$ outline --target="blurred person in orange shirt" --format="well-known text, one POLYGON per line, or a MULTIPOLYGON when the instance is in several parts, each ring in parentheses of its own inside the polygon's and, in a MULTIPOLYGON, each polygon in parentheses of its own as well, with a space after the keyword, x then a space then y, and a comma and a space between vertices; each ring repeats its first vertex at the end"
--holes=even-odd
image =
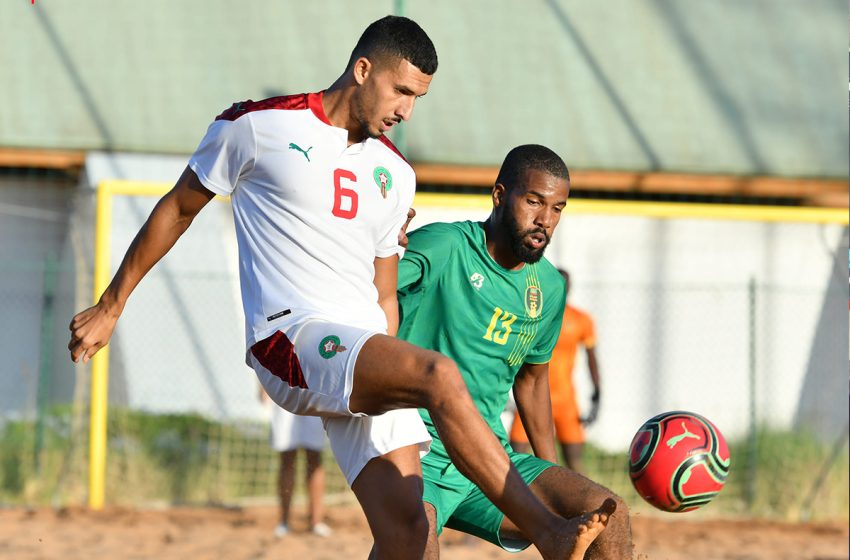
MULTIPOLYGON (((599 367, 595 351, 596 341, 594 322, 589 314, 569 304, 567 299, 561 332, 550 362, 549 377, 552 412, 556 434, 559 441, 566 466, 577 472, 583 472, 582 454, 585 437, 583 426, 593 423, 597 418, 600 400, 600 380, 599 367), (585 347, 589 372, 593 385, 592 404, 590 412, 583 418, 580 414, 573 379, 573 371, 579 344, 585 347)), ((529 453, 529 440, 518 414, 515 414, 510 434, 510 445, 518 452, 529 453)), ((570 289, 570 277, 567 271, 559 269, 566 282, 567 297, 570 289)))

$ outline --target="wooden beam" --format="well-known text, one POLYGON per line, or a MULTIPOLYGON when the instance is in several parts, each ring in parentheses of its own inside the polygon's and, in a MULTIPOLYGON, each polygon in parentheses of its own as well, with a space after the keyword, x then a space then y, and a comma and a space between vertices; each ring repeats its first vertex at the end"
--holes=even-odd
POLYGON ((0 148, 0 167, 13 167, 30 168, 75 170, 83 167, 85 160, 85 151, 6 148, 0 148))
POLYGON ((494 184, 498 174, 499 168, 494 166, 473 166, 430 164, 413 164, 417 177, 418 184, 489 187, 494 184))
MULTIPOLYGON (((573 189, 641 194, 671 194, 802 199, 806 205, 829 207, 848 207, 848 183, 846 179, 788 178, 760 176, 704 175, 673 173, 588 170, 572 170, 571 175, 573 189)), ((419 183, 426 185, 441 185, 488 188, 495 183, 499 168, 495 166, 474 166, 419 163, 414 165, 419 183)), ((79 170, 85 164, 85 151, 11 148, 0 148, 0 167, 11 167, 79 170)))
MULTIPOLYGON (((662 194, 680 194, 726 196, 796 198, 815 201, 820 205, 834 206, 840 203, 846 207, 848 202, 848 183, 846 179, 788 178, 760 176, 704 175, 674 173, 585 170, 573 170, 570 175, 573 189, 631 193, 662 194)), ((419 184, 468 186, 488 188, 494 183, 498 173, 498 166, 459 166, 436 164, 415 164, 419 184)))
POLYGON ((848 190, 843 192, 825 192, 817 194, 814 194, 804 199, 804 204, 807 206, 829 208, 848 208, 848 202, 850 199, 848 195, 848 190))

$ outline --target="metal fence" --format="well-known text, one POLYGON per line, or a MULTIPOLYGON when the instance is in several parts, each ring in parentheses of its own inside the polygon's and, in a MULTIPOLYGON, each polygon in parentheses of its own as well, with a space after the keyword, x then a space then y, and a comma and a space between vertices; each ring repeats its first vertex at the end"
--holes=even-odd
MULTIPOLYGON (((819 282, 776 282, 752 277, 740 282, 683 280, 670 273, 663 278, 608 276, 593 272, 566 242, 553 243, 551 259, 573 263, 575 290, 572 302, 589 311, 596 320, 604 396, 599 421, 589 429, 586 464, 590 476, 622 494, 637 509, 646 509, 629 485, 625 452, 632 434, 644 420, 663 410, 690 409, 710 417, 726 435, 732 449, 732 473, 726 489, 706 513, 798 518, 848 518, 848 496, 846 343, 844 253, 819 282)), ((227 223, 229 210, 223 205, 192 226, 193 232, 141 283, 122 317, 111 346, 107 443, 106 496, 107 503, 233 503, 274 498, 276 457, 269 447, 267 413, 258 397, 258 383, 243 361, 242 322, 227 223)), ((0 305, 5 311, 0 330, 6 356, 0 380, 0 503, 83 503, 87 494, 90 385, 88 366, 73 366, 67 358, 67 322, 91 297, 91 257, 80 228, 92 226, 81 209, 91 204, 92 192, 68 191, 66 205, 73 208, 65 234, 43 243, 42 251, 8 253, 0 262, 0 305)), ((153 201, 128 199, 112 234, 118 258, 138 226, 128 216, 146 216, 153 201)), ((331 456, 326 456, 329 495, 353 499, 331 456)), ((590 392, 581 361, 574 375, 584 402, 590 392)), ((846 244, 846 229, 839 225, 830 230, 828 246, 846 244)), ((781 235, 806 235, 794 226, 781 235)))

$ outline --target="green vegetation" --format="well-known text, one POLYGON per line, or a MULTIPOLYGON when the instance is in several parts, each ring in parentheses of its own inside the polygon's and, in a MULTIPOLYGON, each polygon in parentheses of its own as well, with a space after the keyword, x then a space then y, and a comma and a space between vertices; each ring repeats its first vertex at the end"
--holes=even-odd
POLYGON ((74 481, 71 477, 75 447, 85 443, 72 436, 72 412, 70 407, 57 407, 44 417, 44 436, 41 442, 41 449, 37 448, 36 421, 10 421, 0 422, 0 504, 23 504, 54 503, 61 500, 63 491, 70 491, 72 485, 84 484, 84 480, 74 481))
MULTIPOLYGON (((226 504, 253 497, 274 498, 277 458, 268 445, 268 425, 261 422, 219 423, 194 414, 164 415, 113 408, 109 411, 106 500, 112 504, 135 505, 156 502, 172 504, 226 504)), ((754 441, 731 442, 732 470, 723 492, 697 515, 714 516, 742 515, 786 519, 849 519, 850 468, 846 443, 836 456, 833 442, 823 442, 804 432, 762 430, 754 441)), ((44 418, 44 443, 36 455, 35 421, 8 421, 0 426, 0 504, 25 505, 81 503, 86 502, 88 438, 86 413, 75 416, 69 406, 52 408, 44 418)), ((636 495, 628 478, 626 453, 607 453, 588 444, 585 462, 589 476, 622 495, 636 512, 648 513, 654 510, 636 495)), ((343 492, 346 484, 329 451, 325 456, 329 493, 343 492)))

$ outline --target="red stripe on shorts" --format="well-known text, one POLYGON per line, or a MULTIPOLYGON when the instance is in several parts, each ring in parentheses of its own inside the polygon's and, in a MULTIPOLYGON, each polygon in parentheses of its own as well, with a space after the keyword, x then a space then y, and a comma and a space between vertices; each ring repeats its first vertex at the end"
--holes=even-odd
POLYGON ((273 374, 281 379, 292 387, 308 388, 298 359, 294 352, 294 346, 282 332, 278 331, 271 336, 251 346, 251 352, 260 364, 273 374))

